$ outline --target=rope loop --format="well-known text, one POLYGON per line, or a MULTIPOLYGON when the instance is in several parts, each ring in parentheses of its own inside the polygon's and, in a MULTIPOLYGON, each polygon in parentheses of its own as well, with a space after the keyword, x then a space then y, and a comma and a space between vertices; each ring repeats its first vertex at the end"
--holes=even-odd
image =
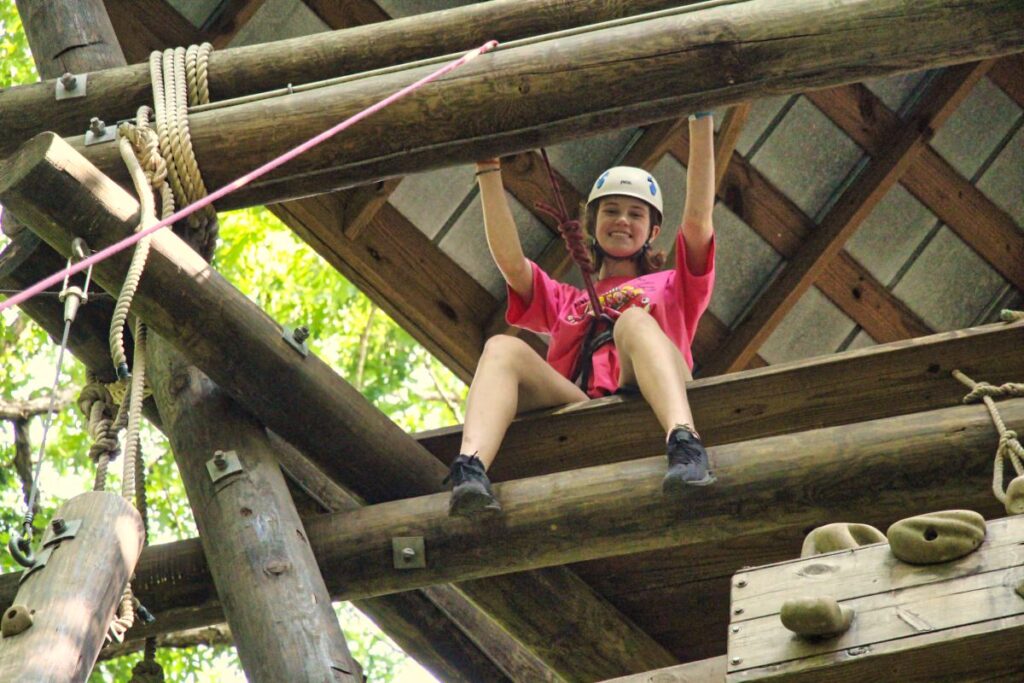
POLYGON ((1024 396, 1024 383, 1005 383, 1001 385, 995 385, 985 382, 977 382, 970 392, 963 399, 963 403, 974 403, 982 401, 986 397, 994 398, 992 399, 1024 396))

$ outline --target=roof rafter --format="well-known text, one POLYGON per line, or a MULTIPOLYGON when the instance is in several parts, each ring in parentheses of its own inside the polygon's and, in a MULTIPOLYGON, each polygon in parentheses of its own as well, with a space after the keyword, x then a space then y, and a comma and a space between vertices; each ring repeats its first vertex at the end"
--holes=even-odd
POLYGON ((741 369, 783 320, 799 299, 825 269, 829 261, 837 256, 843 245, 887 192, 925 148, 934 133, 962 101, 993 62, 989 61, 952 67, 942 74, 916 106, 907 123, 903 124, 882 153, 870 160, 854 182, 842 195, 822 220, 820 224, 789 261, 779 276, 762 295, 746 318, 738 325, 717 356, 705 365, 705 370, 712 375, 741 369))

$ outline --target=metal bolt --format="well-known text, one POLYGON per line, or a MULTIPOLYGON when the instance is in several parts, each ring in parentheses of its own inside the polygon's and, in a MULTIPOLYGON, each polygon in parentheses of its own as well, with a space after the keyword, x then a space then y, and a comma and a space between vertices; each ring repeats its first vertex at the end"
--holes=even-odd
POLYGON ((60 78, 60 82, 66 91, 74 90, 76 86, 77 81, 77 77, 69 72, 65 72, 60 78))
POLYGON ((740 630, 741 629, 737 626, 732 626, 731 628, 731 632, 734 633, 738 633, 740 630))
POLYGON ((89 132, 98 137, 107 132, 107 126, 100 117, 93 116, 89 121, 89 132))
POLYGON ((295 329, 292 334, 293 338, 297 343, 301 344, 307 340, 310 335, 310 331, 308 327, 304 326, 300 326, 295 329))
POLYGON ((416 554, 416 550, 410 547, 404 547, 401 552, 405 561, 410 561, 415 558, 416 554))
POLYGON ((214 454, 214 464, 217 469, 222 470, 227 469, 227 464, 224 452, 220 450, 216 450, 214 454))
POLYGON ((739 607, 734 609, 733 614, 738 615, 740 615, 744 613, 744 608, 739 607))
POLYGON ((730 659, 730 664, 734 665, 738 665, 742 662, 742 658, 738 657, 734 657, 730 659))
POLYGON ((741 579, 741 580, 737 582, 736 587, 739 588, 743 588, 747 586, 747 581, 741 579))
POLYGON ((64 533, 67 528, 67 522, 62 518, 58 517, 51 520, 51 526, 54 532, 58 534, 64 533))

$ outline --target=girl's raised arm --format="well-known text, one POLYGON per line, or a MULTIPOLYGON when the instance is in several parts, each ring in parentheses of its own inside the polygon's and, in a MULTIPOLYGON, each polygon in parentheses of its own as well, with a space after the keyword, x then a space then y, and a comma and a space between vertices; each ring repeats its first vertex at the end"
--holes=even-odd
POLYGON ((487 159, 477 163, 476 175, 479 184, 487 241, 493 260, 509 286, 527 302, 531 301, 533 292, 533 274, 531 265, 524 255, 516 226, 509 207, 501 178, 501 167, 498 159, 487 159))
POLYGON ((707 259, 713 234, 712 213, 715 199, 714 136, 713 118, 708 113, 690 118, 689 125, 690 140, 687 179, 686 198, 681 229, 686 246, 687 268, 694 274, 703 274, 707 267, 707 259))

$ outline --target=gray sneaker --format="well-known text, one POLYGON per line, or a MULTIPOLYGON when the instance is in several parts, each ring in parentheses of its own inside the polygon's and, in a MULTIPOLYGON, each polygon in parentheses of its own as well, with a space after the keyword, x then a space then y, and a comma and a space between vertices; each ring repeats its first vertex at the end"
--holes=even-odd
POLYGON ((697 436, 687 428, 680 426, 671 431, 667 444, 667 453, 669 464, 667 473, 663 481, 663 493, 670 495, 680 494, 689 486, 707 486, 717 481, 709 470, 709 460, 707 451, 697 436))
POLYGON ((450 473, 443 483, 452 482, 452 491, 449 507, 449 516, 471 517, 483 512, 497 512, 501 510, 501 505, 495 497, 483 464, 478 457, 459 454, 452 463, 450 473))

